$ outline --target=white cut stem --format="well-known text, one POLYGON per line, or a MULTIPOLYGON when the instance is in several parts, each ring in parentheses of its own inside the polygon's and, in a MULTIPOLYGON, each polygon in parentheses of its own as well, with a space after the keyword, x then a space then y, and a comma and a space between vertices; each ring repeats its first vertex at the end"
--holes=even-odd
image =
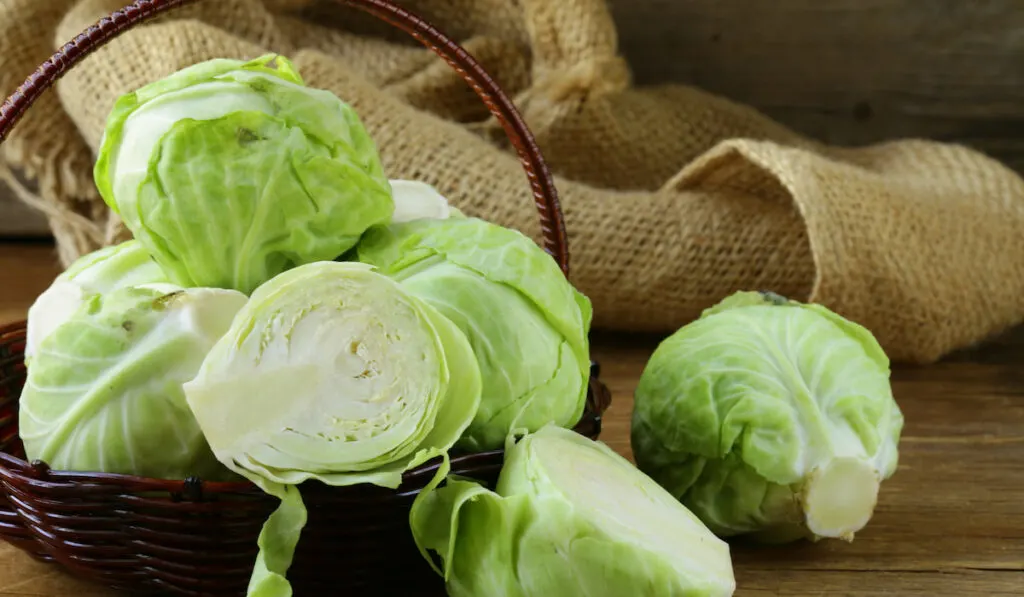
POLYGON ((868 461, 856 458, 836 458, 812 471, 804 487, 802 498, 806 522, 809 531, 819 537, 837 538, 852 541, 855 533, 861 530, 871 518, 876 504, 880 485, 879 474, 868 461))

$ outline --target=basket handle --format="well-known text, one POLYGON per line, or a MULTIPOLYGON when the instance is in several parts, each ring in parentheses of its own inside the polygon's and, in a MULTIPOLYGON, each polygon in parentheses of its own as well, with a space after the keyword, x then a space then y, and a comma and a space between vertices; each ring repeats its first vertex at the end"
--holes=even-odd
MULTIPOLYGON (((466 80, 501 125, 518 154, 530 184, 539 216, 545 250, 555 258, 564 274, 569 275, 568 240, 563 216, 552 176, 530 131, 513 103, 484 69, 465 49, 423 19, 387 0, 334 0, 362 10, 404 31, 441 57, 466 80)), ((64 45, 36 70, 0 107, 0 143, 4 140, 28 107, 65 72, 126 29, 151 19, 170 9, 191 3, 197 0, 136 0, 133 4, 108 15, 64 45)))

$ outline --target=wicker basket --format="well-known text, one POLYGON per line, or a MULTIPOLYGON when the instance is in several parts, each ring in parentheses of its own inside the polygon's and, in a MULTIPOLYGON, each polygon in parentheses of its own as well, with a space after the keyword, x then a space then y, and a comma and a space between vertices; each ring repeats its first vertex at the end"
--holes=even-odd
MULTIPOLYGON (((256 537, 277 502, 249 483, 209 483, 196 478, 174 481, 120 475, 50 470, 43 462, 26 463, 18 432, 18 401, 25 378, 24 355, 25 323, 0 328, 0 537, 44 561, 57 562, 74 574, 133 594, 226 595, 244 594, 256 554, 256 537)), ((335 488, 309 481, 300 487, 310 514, 289 575, 297 595, 441 595, 444 587, 415 548, 408 526, 408 511, 416 494, 432 477, 439 463, 435 461, 407 473, 397 491, 369 485, 335 488)), ((405 31, 445 59, 470 84, 501 124, 520 156, 538 208, 545 247, 568 276, 568 248, 564 224, 552 179, 528 130, 509 99, 466 51, 423 20, 384 0, 338 0, 372 14, 405 31)), ((191 0, 140 0, 98 22, 52 56, 0 108, 0 142, 6 137, 24 110, 66 70, 125 29, 191 0)), ((483 453, 452 454, 452 472, 493 485, 503 461, 502 450, 483 453)), ((611 399, 593 364, 586 411, 575 431, 595 439, 599 435, 602 415, 611 399)))

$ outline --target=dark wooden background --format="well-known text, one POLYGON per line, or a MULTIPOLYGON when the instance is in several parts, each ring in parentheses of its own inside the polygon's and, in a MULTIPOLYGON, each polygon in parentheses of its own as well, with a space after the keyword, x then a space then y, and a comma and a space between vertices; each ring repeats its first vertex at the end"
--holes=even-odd
POLYGON ((855 145, 902 137, 918 137, 964 143, 998 158, 1024 173, 1024 0, 610 0, 620 31, 620 47, 631 63, 639 85, 671 81, 690 84, 751 105, 795 129, 830 143, 855 145))

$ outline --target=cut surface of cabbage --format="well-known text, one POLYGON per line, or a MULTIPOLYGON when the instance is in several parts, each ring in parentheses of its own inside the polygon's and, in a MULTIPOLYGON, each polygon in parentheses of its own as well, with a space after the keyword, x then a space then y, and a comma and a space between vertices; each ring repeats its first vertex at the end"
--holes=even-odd
POLYGON ((718 597, 733 595, 735 584, 729 547, 671 495, 607 446, 551 424, 508 444, 505 463, 494 492, 472 481, 451 476, 443 487, 426 490, 414 504, 411 519, 414 538, 430 563, 430 551, 440 556, 449 596, 504 595, 510 597, 540 597, 546 595, 616 597, 620 595, 718 597))
POLYGON ((404 472, 435 457, 444 457, 474 416, 481 395, 480 373, 465 335, 437 311, 364 263, 319 262, 300 266, 279 275, 256 290, 227 333, 210 352, 196 378, 184 385, 188 402, 219 461, 281 500, 281 504, 265 525, 259 541, 261 549, 250 587, 250 595, 287 595, 286 572, 307 516, 297 485, 312 478, 336 487, 364 483, 398 488, 404 472))

